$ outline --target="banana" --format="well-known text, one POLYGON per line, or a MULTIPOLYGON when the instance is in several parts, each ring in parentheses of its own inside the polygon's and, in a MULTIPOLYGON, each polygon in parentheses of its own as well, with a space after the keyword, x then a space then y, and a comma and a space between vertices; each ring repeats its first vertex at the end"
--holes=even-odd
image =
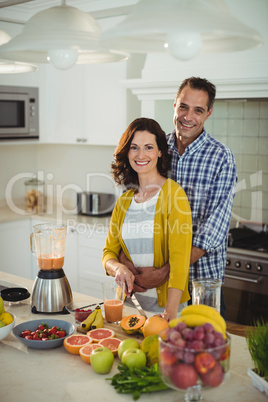
POLYGON ((226 337, 225 332, 217 322, 210 318, 206 316, 199 314, 184 314, 186 315, 171 320, 169 324, 170 328, 175 327, 178 323, 183 322, 189 327, 193 327, 200 326, 204 325, 206 323, 210 323, 213 327, 215 331, 222 333, 223 336, 226 337))
POLYGON ((103 323, 103 318, 102 314, 101 309, 98 305, 96 308, 97 312, 94 320, 91 326, 91 329, 102 328, 103 328, 104 322, 103 323))
POLYGON ((92 324, 95 319, 97 312, 98 311, 97 308, 81 323, 81 328, 86 331, 90 330, 92 324))
POLYGON ((211 307, 206 305, 201 304, 199 305, 190 305, 185 307, 181 312, 181 317, 183 317, 190 314, 191 315, 200 315, 205 316, 211 319, 216 322, 221 329, 221 332, 225 333, 226 331, 226 323, 225 321, 218 311, 217 311, 211 307))

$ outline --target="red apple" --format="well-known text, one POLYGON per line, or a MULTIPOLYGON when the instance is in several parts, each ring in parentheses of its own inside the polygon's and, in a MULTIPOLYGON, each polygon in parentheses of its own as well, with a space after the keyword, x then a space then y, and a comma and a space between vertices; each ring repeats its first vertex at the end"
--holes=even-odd
POLYGON ((212 387, 216 387, 220 385, 222 382, 224 378, 224 372, 223 368, 219 362, 216 362, 213 369, 204 374, 200 374, 200 377, 204 385, 212 387))
POLYGON ((177 364, 173 366, 172 365, 172 370, 170 376, 171 381, 172 381, 175 386, 181 389, 186 389, 193 386, 197 384, 198 375, 195 369, 192 365, 186 364, 177 364))

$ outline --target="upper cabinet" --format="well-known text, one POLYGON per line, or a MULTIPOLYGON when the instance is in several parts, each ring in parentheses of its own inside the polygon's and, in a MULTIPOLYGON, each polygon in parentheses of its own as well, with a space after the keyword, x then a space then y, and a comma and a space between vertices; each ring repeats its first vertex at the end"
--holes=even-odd
POLYGON ((121 135, 125 129, 126 113, 126 91, 120 84, 120 80, 124 79, 126 75, 126 62, 120 63, 97 64, 91 65, 78 65, 69 70, 63 71, 57 70, 53 67, 48 65, 42 65, 43 75, 40 85, 40 122, 41 142, 50 143, 78 144, 101 145, 116 145, 121 135))

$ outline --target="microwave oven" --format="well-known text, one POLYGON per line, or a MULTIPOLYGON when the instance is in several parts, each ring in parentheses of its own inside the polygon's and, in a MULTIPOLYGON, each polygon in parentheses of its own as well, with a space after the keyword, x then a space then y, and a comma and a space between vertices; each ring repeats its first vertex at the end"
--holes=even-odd
POLYGON ((38 94, 39 96, 38 88, 34 87, 4 86, 0 86, 0 140, 29 139, 39 139, 39 103, 38 94))

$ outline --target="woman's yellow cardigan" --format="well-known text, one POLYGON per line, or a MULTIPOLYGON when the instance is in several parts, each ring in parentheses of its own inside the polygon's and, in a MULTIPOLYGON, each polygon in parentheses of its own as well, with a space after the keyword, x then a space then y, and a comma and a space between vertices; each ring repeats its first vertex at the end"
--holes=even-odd
MULTIPOLYGON (((180 185, 171 179, 167 179, 161 189, 157 200, 155 212, 153 241, 154 257, 154 267, 159 268, 169 262, 170 266, 169 281, 157 288, 158 306, 163 307, 167 304, 168 287, 176 288, 183 290, 181 304, 189 299, 188 287, 190 258, 192 239, 192 222, 190 206, 186 194, 180 185)), ((121 231, 125 216, 134 195, 135 191, 131 189, 121 195, 117 201, 112 214, 109 231, 103 251, 102 261, 104 268, 108 260, 114 258, 118 260, 121 247, 127 257, 131 261, 130 255, 122 238, 121 231)))

